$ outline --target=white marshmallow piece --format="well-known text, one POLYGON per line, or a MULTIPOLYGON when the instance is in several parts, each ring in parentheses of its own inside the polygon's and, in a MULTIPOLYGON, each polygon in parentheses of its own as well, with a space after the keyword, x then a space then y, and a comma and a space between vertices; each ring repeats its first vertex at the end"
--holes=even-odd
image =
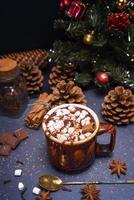
POLYGON ((48 119, 49 117, 49 115, 45 115, 45 117, 43 118, 48 119))
POLYGON ((91 118, 89 117, 87 117, 81 121, 81 124, 82 126, 87 125, 90 123, 91 118))
POLYGON ((75 128, 74 127, 70 127, 69 129, 68 127, 68 133, 71 134, 75 131, 75 128))
POLYGON ((72 105, 71 104, 68 108, 71 112, 75 112, 76 110, 76 108, 72 105))
POLYGON ((84 110, 83 110, 80 115, 79 117, 82 119, 84 119, 87 114, 88 113, 84 110))
POLYGON ((15 176, 21 176, 22 174, 22 170, 20 169, 16 169, 14 173, 15 176))
POLYGON ((48 122, 47 127, 53 126, 54 124, 54 122, 53 121, 49 121, 49 124, 48 122))
POLYGON ((23 183, 21 182, 19 182, 18 185, 18 189, 21 191, 23 191, 25 187, 23 183))
POLYGON ((76 121, 76 122, 80 123, 81 119, 79 116, 76 121))
POLYGON ((87 138, 88 137, 93 133, 90 132, 88 132, 84 134, 87 138))
POLYGON ((56 112, 56 116, 62 116, 63 115, 61 109, 58 109, 56 112))
POLYGON ((86 139, 85 138, 85 136, 83 135, 79 135, 79 139, 82 140, 86 139))
POLYGON ((76 111, 75 114, 75 116, 79 117, 80 113, 80 111, 76 111))
POLYGON ((51 126, 47 128, 49 129, 48 130, 52 133, 56 130, 53 128, 55 127, 51 126))
POLYGON ((32 194, 39 195, 41 191, 40 188, 36 187, 34 187, 32 191, 34 193, 32 194))
POLYGON ((61 120, 58 121, 57 120, 54 126, 54 127, 58 132, 62 127, 63 129, 64 124, 65 123, 61 120))
POLYGON ((71 113, 70 112, 68 109, 62 109, 63 115, 67 115, 71 113))
POLYGON ((62 142, 68 139, 67 138, 65 135, 57 134, 57 139, 62 142))

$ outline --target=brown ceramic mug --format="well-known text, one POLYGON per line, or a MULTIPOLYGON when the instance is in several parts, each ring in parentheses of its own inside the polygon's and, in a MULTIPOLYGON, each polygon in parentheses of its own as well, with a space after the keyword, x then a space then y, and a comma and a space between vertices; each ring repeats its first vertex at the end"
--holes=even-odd
POLYGON ((78 104, 62 104, 64 105, 57 106, 51 109, 45 116, 43 122, 43 129, 46 137, 48 150, 49 157, 51 162, 53 166, 57 167, 59 169, 66 171, 73 171, 80 170, 90 165, 94 161, 95 157, 100 156, 108 156, 113 151, 115 144, 116 133, 116 129, 111 124, 99 122, 98 116, 96 114, 93 110, 85 106, 78 104), (90 136, 83 140, 74 142, 72 143, 68 142, 64 143, 60 141, 56 138, 51 135, 46 134, 46 128, 45 119, 52 115, 57 109, 62 108, 66 108, 70 105, 72 105, 77 108, 81 108, 89 112, 93 119, 94 119, 95 125, 95 129, 93 133, 90 136), (110 134, 110 143, 108 144, 101 144, 97 143, 97 136, 104 134, 110 134))

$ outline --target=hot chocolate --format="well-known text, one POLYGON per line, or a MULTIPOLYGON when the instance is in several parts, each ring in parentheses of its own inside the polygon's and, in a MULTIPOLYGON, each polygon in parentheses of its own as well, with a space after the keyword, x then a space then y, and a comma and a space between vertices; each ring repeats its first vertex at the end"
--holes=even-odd
POLYGON ((84 168, 88 166, 92 163, 96 156, 109 155, 113 151, 115 143, 115 135, 116 131, 112 125, 104 123, 100 123, 98 117, 95 112, 91 109, 83 105, 77 104, 64 104, 55 107, 48 111, 48 112, 44 117, 43 124, 43 128, 47 144, 49 158, 53 166, 57 167, 59 169, 67 171, 79 170, 84 168), (109 144, 101 144, 97 143, 97 135, 101 135, 105 133, 105 134, 109 134, 111 135, 109 144))
POLYGON ((96 128, 95 121, 91 114, 86 109, 78 107, 74 105, 69 105, 69 106, 61 108, 57 108, 51 115, 47 114, 44 119, 44 123, 45 125, 44 129, 47 136, 53 137, 59 141, 65 143, 72 143, 87 139, 89 137, 90 137, 96 128))

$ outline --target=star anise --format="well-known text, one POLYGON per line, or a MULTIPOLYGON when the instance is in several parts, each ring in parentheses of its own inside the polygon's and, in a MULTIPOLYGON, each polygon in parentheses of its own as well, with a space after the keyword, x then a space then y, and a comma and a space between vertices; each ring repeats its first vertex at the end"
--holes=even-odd
POLYGON ((81 187, 81 191, 83 195, 83 199, 88 200, 100 200, 99 194, 100 192, 101 191, 97 189, 95 185, 88 185, 84 186, 82 189, 81 187))
POLYGON ((118 160, 112 160, 112 161, 109 166, 109 170, 110 169, 112 174, 117 174, 118 177, 122 176, 120 175, 123 174, 125 175, 127 170, 127 166, 126 163, 123 162, 118 160))
POLYGON ((37 200, 52 200, 52 196, 51 198, 50 193, 48 190, 47 192, 43 191, 43 193, 42 191, 36 199, 37 200))

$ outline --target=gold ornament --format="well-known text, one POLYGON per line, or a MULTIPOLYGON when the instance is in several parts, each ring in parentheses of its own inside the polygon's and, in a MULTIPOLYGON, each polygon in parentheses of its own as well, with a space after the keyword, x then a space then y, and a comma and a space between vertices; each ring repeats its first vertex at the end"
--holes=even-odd
POLYGON ((84 35, 83 40, 84 44, 89 45, 91 45, 93 41, 94 36, 93 33, 95 32, 93 32, 90 34, 91 33, 84 35))
POLYGON ((127 8, 127 6, 128 0, 117 0, 116 3, 116 7, 121 10, 127 8))

